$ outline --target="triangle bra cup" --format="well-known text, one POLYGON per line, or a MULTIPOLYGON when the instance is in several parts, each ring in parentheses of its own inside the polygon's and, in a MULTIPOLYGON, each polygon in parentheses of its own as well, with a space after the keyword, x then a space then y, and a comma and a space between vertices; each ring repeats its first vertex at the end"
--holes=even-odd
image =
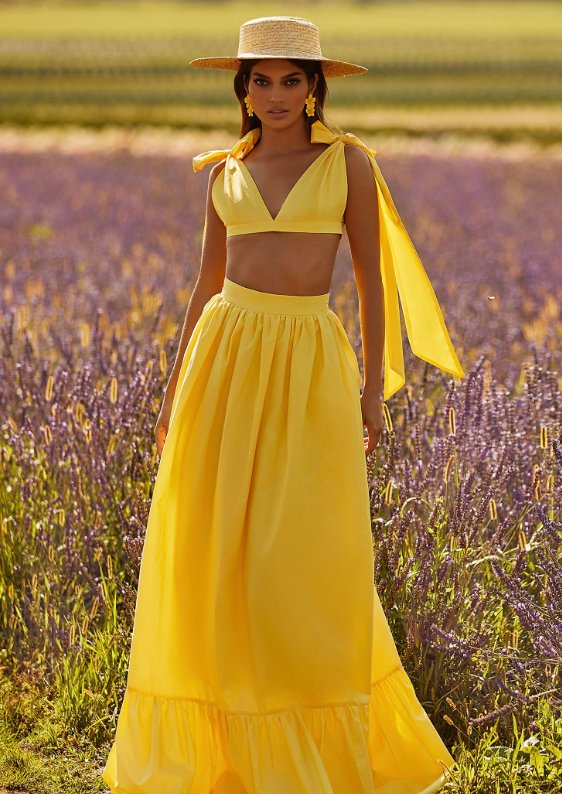
MULTIPOLYGON (((266 231, 324 233, 343 234, 343 218, 347 201, 347 175, 342 141, 322 141, 330 144, 314 160, 293 186, 275 217, 270 213, 252 176, 243 159, 259 139, 261 131, 257 127, 245 135, 248 145, 235 154, 231 151, 227 154, 225 167, 214 183, 212 191, 213 204, 226 229, 226 237, 266 231)), ((311 142, 317 142, 313 130, 311 136, 311 142)))
POLYGON ((384 290, 385 320, 385 363, 384 400, 388 398, 404 385, 405 381, 400 315, 399 295, 409 340, 414 354, 431 364, 460 378, 465 376, 451 341, 433 288, 399 215, 375 158, 376 152, 370 149, 352 133, 336 135, 318 120, 311 125, 311 141, 330 144, 310 165, 292 188, 274 219, 270 213, 248 169, 242 161, 259 139, 262 130, 253 128, 229 150, 212 150, 195 156, 192 161, 195 173, 210 162, 226 159, 225 167, 213 184, 212 198, 216 211, 226 227, 227 236, 265 231, 324 232, 342 234, 344 213, 347 202, 347 174, 343 144, 357 145, 366 152, 377 187, 381 272, 384 290))
MULTIPOLYGON (((243 215, 232 227, 224 220, 228 236, 259 231, 324 232, 343 233, 343 215, 347 201, 347 178, 345 162, 338 154, 334 143, 318 155, 293 186, 275 217, 271 215, 250 172, 242 159, 231 158, 231 168, 225 166, 223 184, 218 177, 213 186, 212 199, 219 216, 225 212, 223 198, 224 194, 234 203, 234 196, 241 196, 242 209, 237 204, 233 208, 236 216, 243 215), (219 183, 216 192, 214 187, 219 183), (248 216, 254 220, 248 221, 248 216)), ((343 146, 339 146, 339 152, 343 154, 343 146)))

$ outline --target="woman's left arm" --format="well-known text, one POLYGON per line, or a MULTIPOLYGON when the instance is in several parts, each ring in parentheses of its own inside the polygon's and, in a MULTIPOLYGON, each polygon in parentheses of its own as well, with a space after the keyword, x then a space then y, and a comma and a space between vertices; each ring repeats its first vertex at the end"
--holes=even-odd
POLYGON ((382 370, 384 350, 385 328, 384 296, 380 264, 379 214, 376 182, 367 155, 361 148, 351 145, 346 145, 344 150, 346 159, 348 187, 347 205, 344 216, 358 292, 360 323, 363 349, 364 379, 361 401, 363 420, 368 432, 368 437, 365 441, 365 453, 370 454, 379 442, 384 424, 382 408, 382 370))

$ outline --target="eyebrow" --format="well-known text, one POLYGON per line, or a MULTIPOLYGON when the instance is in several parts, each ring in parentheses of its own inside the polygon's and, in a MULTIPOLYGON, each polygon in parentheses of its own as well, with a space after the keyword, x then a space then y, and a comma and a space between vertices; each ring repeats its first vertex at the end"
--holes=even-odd
MULTIPOLYGON (((291 73, 284 76, 280 79, 286 79, 293 76, 300 76, 301 72, 297 71, 292 73, 291 73)), ((257 76, 269 79, 269 76, 262 73, 257 72, 253 72, 253 76, 257 76)))

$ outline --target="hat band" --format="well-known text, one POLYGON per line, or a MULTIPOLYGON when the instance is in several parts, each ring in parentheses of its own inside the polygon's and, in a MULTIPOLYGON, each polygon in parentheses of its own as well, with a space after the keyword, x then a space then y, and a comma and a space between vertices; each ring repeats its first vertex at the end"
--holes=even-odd
POLYGON ((291 51, 284 48, 280 49, 276 48, 269 48, 265 49, 248 51, 238 51, 237 58, 258 58, 262 59, 271 58, 294 58, 310 60, 324 60, 323 56, 320 54, 308 52, 298 49, 291 51))

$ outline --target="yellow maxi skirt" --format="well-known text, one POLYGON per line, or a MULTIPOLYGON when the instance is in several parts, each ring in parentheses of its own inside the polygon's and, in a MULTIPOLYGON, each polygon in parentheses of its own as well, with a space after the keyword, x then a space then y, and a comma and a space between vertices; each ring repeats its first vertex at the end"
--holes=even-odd
POLYGON ((455 764, 417 698, 402 665, 374 585, 372 535, 360 399, 360 375, 355 353, 336 314, 328 306, 329 295, 297 296, 258 292, 226 279, 222 291, 207 302, 187 346, 174 399, 172 415, 154 489, 142 560, 127 686, 115 738, 103 775, 111 790, 127 794, 430 794, 443 786, 445 768, 455 764))

